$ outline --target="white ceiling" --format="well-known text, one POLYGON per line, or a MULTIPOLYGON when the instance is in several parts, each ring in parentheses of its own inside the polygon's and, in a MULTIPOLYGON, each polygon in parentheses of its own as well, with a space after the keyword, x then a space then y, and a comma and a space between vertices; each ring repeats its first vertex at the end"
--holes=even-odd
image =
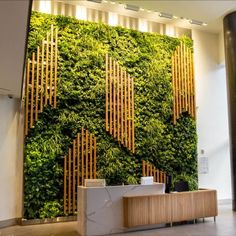
MULTIPOLYGON (((27 33, 27 27, 28 11, 31 0, 0 0, 0 81, 0 94, 4 94, 6 95, 10 94, 17 98, 21 97, 25 50, 25 44, 27 33)), ((157 14, 145 12, 138 12, 141 16, 145 17, 145 14, 154 20, 156 16, 160 22, 174 24, 181 27, 192 28, 196 28, 214 33, 218 33, 222 28, 222 18, 228 13, 236 10, 236 1, 209 1, 205 0, 199 1, 193 0, 183 1, 179 0, 171 1, 167 0, 163 1, 156 0, 151 1, 145 0, 134 0, 130 1, 124 0, 115 0, 116 2, 127 3, 154 11, 170 13, 183 18, 199 20, 208 23, 206 27, 200 26, 192 26, 185 20, 180 19, 174 20, 159 19, 157 14)), ((93 3, 99 8, 104 7, 108 10, 113 11, 118 5, 107 4, 99 4, 93 3)), ((82 1, 74 0, 59 0, 73 3, 74 4, 79 3, 82 1)))
MULTIPOLYGON (((193 19, 205 22, 209 25, 202 27, 196 26, 200 29, 205 30, 211 32, 218 33, 222 28, 222 20, 225 15, 230 12, 236 10, 236 1, 229 1, 225 0, 221 1, 220 0, 216 1, 206 0, 199 1, 195 0, 181 1, 183 0, 173 0, 175 1, 167 0, 163 1, 157 0, 150 1, 146 0, 141 1, 133 0, 129 1, 125 0, 115 0, 118 2, 127 3, 133 5, 140 6, 140 7, 154 11, 170 13, 179 17, 190 19, 193 19)), ((181 20, 172 20, 173 23, 179 26, 191 28, 191 25, 187 21, 181 20)))

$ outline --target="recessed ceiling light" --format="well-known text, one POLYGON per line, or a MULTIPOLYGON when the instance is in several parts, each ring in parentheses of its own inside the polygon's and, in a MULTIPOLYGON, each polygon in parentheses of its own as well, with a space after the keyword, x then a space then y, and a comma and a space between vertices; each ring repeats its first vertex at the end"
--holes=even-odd
POLYGON ((159 15, 161 17, 168 18, 169 19, 173 19, 173 15, 169 13, 160 12, 159 15))
POLYGON ((201 26, 204 24, 202 21, 192 19, 188 21, 190 22, 188 23, 201 26))
POLYGON ((98 3, 102 3, 102 0, 86 0, 88 1, 98 3))
POLYGON ((139 11, 140 9, 138 6, 134 5, 126 4, 125 9, 135 11, 139 11))

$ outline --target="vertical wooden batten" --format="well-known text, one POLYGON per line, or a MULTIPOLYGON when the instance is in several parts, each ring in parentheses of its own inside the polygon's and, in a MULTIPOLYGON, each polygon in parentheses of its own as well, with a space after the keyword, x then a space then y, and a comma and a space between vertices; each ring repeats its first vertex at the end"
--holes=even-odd
POLYGON ((165 172, 161 171, 160 171, 152 164, 144 160, 142 160, 142 176, 153 176, 153 181, 155 182, 166 183, 166 179, 167 175, 165 172))
POLYGON ((93 135, 83 128, 82 128, 80 133, 78 133, 72 143, 72 148, 69 148, 68 153, 64 158, 64 214, 77 214, 77 197, 78 195, 77 186, 84 186, 84 179, 96 179, 96 137, 93 137, 93 135))
POLYGON ((190 116, 194 119, 196 118, 195 103, 195 96, 194 79, 193 54, 189 48, 185 44, 181 42, 179 46, 178 45, 176 49, 172 56, 172 75, 173 97, 173 123, 176 124, 176 121, 180 116, 182 112, 188 112, 190 116))
POLYGON ((35 123, 39 117, 39 113, 43 111, 43 107, 48 104, 53 105, 51 106, 56 107, 56 99, 57 61, 58 51, 57 47, 58 35, 58 29, 51 26, 51 31, 47 32, 47 36, 46 40, 42 40, 41 49, 38 45, 36 55, 34 51, 30 60, 29 58, 26 67, 25 92, 25 136, 28 135, 29 129, 34 127, 35 123), (46 55, 46 62, 45 59, 45 53, 46 55), (44 50, 46 46, 46 51, 44 50))
POLYGON ((122 145, 128 148, 133 154, 135 150, 134 119, 134 83, 133 79, 117 62, 107 55, 106 56, 106 117, 106 131, 110 134, 122 145))

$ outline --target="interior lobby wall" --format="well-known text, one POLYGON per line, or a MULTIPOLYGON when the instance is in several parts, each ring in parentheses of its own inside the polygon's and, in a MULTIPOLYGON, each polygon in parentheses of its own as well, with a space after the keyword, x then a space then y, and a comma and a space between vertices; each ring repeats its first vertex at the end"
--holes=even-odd
POLYGON ((19 99, 11 99, 6 96, 0 95, 0 115, 1 119, 0 126, 0 158, 1 162, 0 169, 0 187, 1 191, 0 198, 0 221, 3 221, 16 218, 20 218, 22 214, 22 190, 23 181, 22 183, 23 168, 23 117, 21 113, 21 103, 19 99))
POLYGON ((195 68, 197 120, 198 146, 198 159, 202 156, 200 152, 202 148, 204 151, 204 156, 207 157, 208 165, 208 173, 201 173, 203 170, 199 160, 199 187, 216 189, 218 193, 218 199, 231 199, 231 181, 230 164, 228 124, 227 92, 226 87, 226 76, 225 67, 222 58, 223 41, 221 35, 214 34, 193 30, 192 35, 194 42, 194 50, 195 68))

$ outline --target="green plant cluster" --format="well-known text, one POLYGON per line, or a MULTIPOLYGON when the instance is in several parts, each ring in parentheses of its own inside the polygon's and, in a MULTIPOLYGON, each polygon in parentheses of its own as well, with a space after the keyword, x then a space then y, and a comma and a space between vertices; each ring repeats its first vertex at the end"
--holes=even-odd
POLYGON ((119 27, 111 27, 101 23, 93 23, 81 21, 68 17, 47 15, 42 13, 32 12, 28 46, 28 56, 32 53, 46 36, 51 24, 59 28, 58 89, 57 99, 58 103, 57 108, 45 107, 33 129, 31 129, 25 141, 25 180, 24 213, 25 218, 41 218, 54 217, 63 215, 63 156, 66 155, 73 140, 82 127, 86 128, 97 137, 97 165, 99 178, 105 178, 109 185, 120 184, 137 184, 141 175, 141 159, 148 160, 162 170, 172 175, 176 179, 179 175, 183 175, 196 184, 197 178, 196 143, 196 125, 194 120, 184 113, 174 126, 172 122, 172 106, 173 100, 171 78, 171 56, 180 40, 184 40, 188 47, 192 48, 192 41, 187 38, 178 39, 157 34, 143 33, 119 27), (119 145, 110 135, 105 132, 105 58, 106 52, 119 62, 135 80, 135 147, 136 151, 134 155, 125 148, 119 145))

